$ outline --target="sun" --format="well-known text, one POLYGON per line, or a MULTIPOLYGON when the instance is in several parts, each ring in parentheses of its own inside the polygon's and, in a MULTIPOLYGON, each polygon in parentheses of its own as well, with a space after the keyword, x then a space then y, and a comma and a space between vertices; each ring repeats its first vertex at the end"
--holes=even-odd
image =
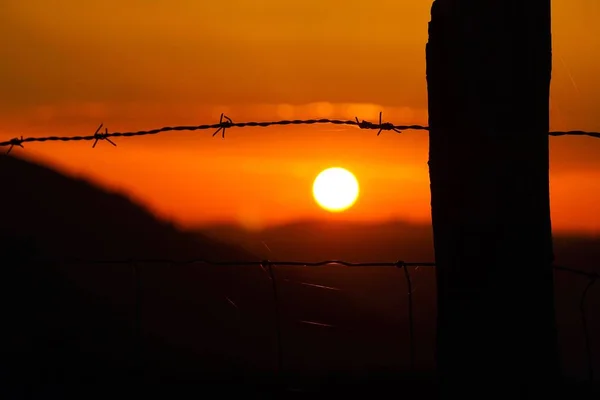
POLYGON ((324 209, 331 212, 339 212, 349 209, 356 201, 359 194, 359 185, 357 180, 351 172, 343 168, 334 167, 326 169, 319 173, 313 184, 313 196, 318 205, 324 209))

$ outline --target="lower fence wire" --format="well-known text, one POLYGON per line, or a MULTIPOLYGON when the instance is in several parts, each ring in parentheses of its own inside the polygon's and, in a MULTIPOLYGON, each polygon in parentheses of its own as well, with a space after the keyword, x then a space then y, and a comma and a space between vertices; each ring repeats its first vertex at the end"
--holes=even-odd
MULTIPOLYGON (((277 352, 277 374, 280 378, 284 372, 283 353, 282 329, 279 291, 275 274, 275 264, 265 260, 260 266, 267 272, 271 282, 274 304, 274 311, 276 330, 277 352)), ((400 262, 397 264, 403 269, 408 293, 408 314, 410 369, 414 373, 416 362, 416 347, 414 331, 414 316, 413 293, 412 282, 408 268, 404 263, 400 262)))
MULTIPOLYGON (((410 363, 411 372, 415 372, 416 360, 414 320, 413 287, 408 267, 435 267, 435 262, 361 262, 357 263, 337 260, 331 260, 312 262, 290 261, 212 261, 201 259, 184 260, 184 261, 158 259, 140 260, 127 259, 123 260, 106 260, 64 259, 60 262, 71 263, 102 264, 127 264, 132 265, 135 283, 135 314, 136 364, 141 368, 141 302, 140 295, 141 283, 139 267, 143 263, 156 264, 187 265, 192 264, 205 264, 219 266, 261 266, 268 274, 272 285, 277 346, 277 375, 281 376, 283 369, 283 351, 281 321, 280 298, 274 269, 274 265, 287 266, 295 266, 314 267, 337 264, 349 267, 394 267, 403 269, 408 292, 408 316, 410 363)), ((554 269, 580 275, 588 278, 588 283, 582 293, 580 300, 580 310, 586 350, 588 377, 590 384, 594 381, 594 369, 590 335, 586 312, 587 293, 600 276, 600 274, 562 266, 553 266, 554 269)))

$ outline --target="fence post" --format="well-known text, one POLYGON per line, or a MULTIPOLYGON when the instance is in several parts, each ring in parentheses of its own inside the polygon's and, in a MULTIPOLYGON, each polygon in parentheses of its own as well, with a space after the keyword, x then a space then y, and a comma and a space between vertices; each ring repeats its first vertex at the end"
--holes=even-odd
POLYGON ((429 40, 426 49, 430 137, 429 160, 432 216, 437 274, 438 311, 437 324, 437 366, 443 390, 477 391, 480 396, 482 387, 495 392, 501 389, 515 389, 516 385, 545 387, 559 378, 559 369, 555 319, 552 263, 553 257, 549 197, 549 92, 551 73, 551 27, 550 0, 433 0, 429 27, 429 40))

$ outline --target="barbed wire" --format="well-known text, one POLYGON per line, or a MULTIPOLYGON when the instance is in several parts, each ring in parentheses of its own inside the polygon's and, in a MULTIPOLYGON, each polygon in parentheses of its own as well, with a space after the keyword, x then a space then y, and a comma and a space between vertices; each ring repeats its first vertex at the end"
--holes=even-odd
MULTIPOLYGON (((272 284, 277 343, 278 373, 283 371, 283 350, 281 326, 280 297, 275 274, 275 266, 319 267, 333 265, 339 265, 347 267, 390 267, 402 269, 407 286, 407 296, 409 340, 409 353, 411 370, 415 371, 416 361, 416 351, 414 329, 414 319, 413 288, 409 268, 430 267, 436 267, 436 262, 407 262, 400 260, 393 262, 353 262, 341 260, 304 261, 292 260, 273 261, 269 260, 212 260, 197 258, 184 260, 166 259, 93 259, 71 258, 67 259, 44 260, 43 261, 84 264, 125 264, 133 266, 136 282, 136 314, 139 310, 139 267, 144 264, 164 264, 176 266, 199 264, 218 266, 258 266, 266 272, 272 284)), ((558 265, 553 265, 554 270, 566 272, 587 278, 588 282, 580 297, 580 309, 587 359, 588 378, 591 383, 594 378, 594 370, 590 335, 586 312, 586 301, 589 290, 600 277, 599 273, 558 265)), ((140 321, 136 321, 138 332, 140 321)))
MULTIPOLYGON (((396 125, 390 122, 382 122, 382 112, 379 112, 379 123, 360 120, 356 116, 354 120, 332 119, 327 118, 315 119, 301 119, 255 122, 233 122, 231 118, 222 113, 219 122, 214 124, 171 126, 148 130, 125 132, 109 132, 107 128, 102 132, 103 122, 92 135, 74 136, 16 137, 6 141, 0 142, 0 147, 9 147, 7 154, 16 146, 24 148, 23 144, 31 142, 68 141, 94 141, 92 148, 96 147, 98 141, 104 140, 116 147, 116 143, 110 138, 153 135, 165 132, 179 131, 216 130, 212 135, 213 137, 221 133, 222 138, 225 138, 226 130, 232 128, 281 126, 292 125, 332 124, 339 125, 356 126, 361 129, 378 130, 377 137, 384 131, 393 131, 400 134, 404 131, 413 130, 429 131, 430 127, 422 125, 396 125)), ((600 138, 600 132, 590 132, 578 130, 571 131, 555 131, 549 132, 549 136, 586 136, 600 138)))

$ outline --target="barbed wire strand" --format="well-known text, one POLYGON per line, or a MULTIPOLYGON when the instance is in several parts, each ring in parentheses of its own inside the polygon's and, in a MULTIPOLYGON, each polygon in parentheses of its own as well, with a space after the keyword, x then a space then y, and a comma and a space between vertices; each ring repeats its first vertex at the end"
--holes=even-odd
MULTIPOLYGON (((255 122, 233 122, 232 119, 222 113, 219 122, 215 124, 205 124, 193 126, 168 126, 156 129, 126 132, 108 132, 107 128, 101 133, 102 122, 93 134, 80 136, 66 136, 16 137, 7 141, 0 142, 0 147, 9 147, 7 154, 16 146, 23 147, 23 143, 58 141, 64 142, 69 141, 89 141, 94 140, 93 149, 99 141, 104 140, 115 146, 117 145, 109 138, 145 136, 153 135, 165 132, 178 131, 217 130, 213 133, 213 137, 220 133, 224 139, 227 128, 262 127, 294 125, 330 124, 339 125, 356 126, 361 129, 378 130, 377 137, 384 131, 392 131, 399 133, 408 130, 414 130, 429 131, 430 127, 422 125, 396 125, 392 123, 382 121, 382 111, 379 116, 379 123, 375 123, 364 120, 359 121, 358 117, 352 120, 322 118, 318 119, 301 119, 255 122)), ((578 130, 570 131, 555 131, 549 132, 549 136, 587 136, 600 139, 600 132, 590 132, 578 130)))
MULTIPOLYGON (((202 264, 216 266, 258 266, 267 272, 272 282, 273 297, 274 301, 278 348, 278 373, 282 373, 283 363, 281 320, 279 303, 280 299, 274 272, 274 266, 287 266, 318 267, 330 265, 339 265, 349 267, 393 267, 403 269, 408 291, 408 314, 410 358, 411 369, 415 371, 416 356, 414 330, 414 313, 412 281, 408 269, 410 267, 436 267, 436 262, 406 262, 401 260, 394 262, 352 262, 340 260, 326 260, 313 262, 290 260, 284 261, 222 260, 192 259, 184 260, 162 259, 92 259, 70 258, 71 259, 44 260, 52 262, 96 264, 128 264, 136 266, 143 264, 160 264, 179 265, 202 264)), ((553 265, 553 269, 586 277, 589 281, 580 298, 580 310, 585 338, 589 379, 593 383, 594 371, 591 349, 591 343, 585 307, 588 292, 600 275, 596 273, 559 265, 553 265)), ((136 270, 136 279, 139 279, 139 271, 136 270)), ((136 287, 140 288, 140 282, 136 287)))

